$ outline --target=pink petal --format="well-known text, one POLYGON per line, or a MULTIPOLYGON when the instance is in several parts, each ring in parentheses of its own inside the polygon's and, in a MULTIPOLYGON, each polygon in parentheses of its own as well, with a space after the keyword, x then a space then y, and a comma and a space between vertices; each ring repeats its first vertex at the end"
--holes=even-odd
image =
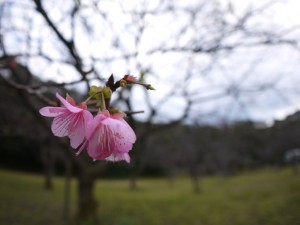
POLYGON ((89 139, 94 132, 97 127, 101 122, 102 121, 107 118, 102 114, 98 114, 94 119, 91 119, 91 116, 86 113, 85 117, 86 121, 86 138, 89 139))
POLYGON ((43 108, 39 110, 39 113, 44 116, 49 117, 55 117, 65 112, 66 110, 65 108, 61 107, 43 107, 43 108))
POLYGON ((116 152, 127 152, 132 149, 133 143, 135 142, 136 138, 135 134, 132 129, 126 122, 125 120, 119 120, 111 118, 102 121, 102 124, 109 126, 113 133, 111 135, 114 140, 114 144, 115 144, 113 148, 115 153, 116 152))
POLYGON ((90 157, 91 157, 95 160, 101 160, 106 159, 112 161, 117 161, 124 160, 130 163, 130 158, 127 152, 132 149, 133 144, 136 140, 136 136, 132 128, 128 125, 126 121, 119 116, 110 117, 109 112, 105 111, 98 115, 93 119, 86 119, 89 121, 86 126, 86 137, 89 141, 87 150, 90 157))
POLYGON ((88 127, 88 123, 93 120, 93 116, 92 115, 89 111, 85 110, 83 112, 75 114, 75 115, 72 121, 69 126, 69 135, 68 135, 70 139, 71 147, 75 149, 83 142, 86 136, 86 131, 88 127))
POLYGON ((105 142, 106 135, 102 132, 105 130, 101 129, 97 129, 93 134, 89 140, 88 146, 87 150, 90 157, 97 160, 103 160, 109 156, 111 154, 107 148, 107 145, 104 144, 105 142))
POLYGON ((93 120, 93 116, 90 111, 86 110, 84 110, 83 113, 84 123, 85 137, 87 137, 87 134, 90 130, 90 125, 93 120))
POLYGON ((122 132, 127 140, 132 143, 135 143, 136 139, 136 135, 132 128, 129 125, 123 118, 119 117, 120 118, 116 118, 122 123, 121 129, 120 127, 120 132, 122 132))
POLYGON ((71 104, 66 100, 59 95, 59 93, 56 93, 56 96, 65 107, 70 111, 74 113, 77 113, 82 111, 84 109, 82 109, 78 107, 74 106, 71 104))
POLYGON ((84 117, 83 116, 81 113, 77 113, 76 118, 74 118, 73 122, 72 127, 70 127, 69 137, 70 139, 71 147, 75 149, 84 141, 85 135, 84 117))
POLYGON ((70 125, 73 121, 74 118, 76 114, 71 113, 68 111, 62 114, 61 114, 54 118, 51 128, 54 135, 60 137, 68 136, 70 132, 70 125))
POLYGON ((137 78, 135 76, 129 75, 125 75, 123 79, 129 82, 137 82, 137 78))
POLYGON ((129 152, 132 148, 133 147, 133 143, 131 143, 123 139, 119 139, 121 138, 115 140, 116 145, 115 143, 115 151, 125 153, 129 152))

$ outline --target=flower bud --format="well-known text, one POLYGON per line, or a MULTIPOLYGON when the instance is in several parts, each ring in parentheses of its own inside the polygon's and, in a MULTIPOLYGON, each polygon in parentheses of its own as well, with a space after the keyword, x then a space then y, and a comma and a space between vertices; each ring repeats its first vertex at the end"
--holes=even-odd
POLYGON ((120 86, 123 87, 127 86, 127 81, 123 79, 121 79, 120 82, 120 86))
POLYGON ((137 78, 131 75, 125 75, 123 78, 123 80, 127 81, 129 83, 136 83, 137 82, 137 78))
POLYGON ((147 90, 154 90, 156 89, 149 84, 145 86, 147 90))

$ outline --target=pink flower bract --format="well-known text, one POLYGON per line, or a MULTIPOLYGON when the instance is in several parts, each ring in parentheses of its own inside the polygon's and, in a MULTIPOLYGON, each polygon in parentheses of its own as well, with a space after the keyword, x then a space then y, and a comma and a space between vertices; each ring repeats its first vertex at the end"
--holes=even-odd
POLYGON ((92 114, 88 111, 85 103, 82 103, 78 106, 76 106, 74 101, 71 97, 67 95, 66 99, 62 98, 57 92, 56 97, 59 99, 63 106, 61 107, 45 107, 39 110, 41 115, 48 117, 54 117, 51 128, 54 135, 60 137, 68 136, 70 139, 71 147, 76 148, 84 141, 86 124, 93 118, 92 114))
POLYGON ((119 114, 115 114, 111 116, 108 111, 104 111, 96 116, 88 125, 86 130, 87 144, 86 142, 88 155, 95 160, 102 160, 117 161, 124 160, 130 163, 130 158, 128 154, 136 140, 136 136, 133 130, 128 124, 119 114))
POLYGON ((130 83, 134 83, 137 82, 137 78, 131 75, 125 75, 123 78, 124 80, 130 83))

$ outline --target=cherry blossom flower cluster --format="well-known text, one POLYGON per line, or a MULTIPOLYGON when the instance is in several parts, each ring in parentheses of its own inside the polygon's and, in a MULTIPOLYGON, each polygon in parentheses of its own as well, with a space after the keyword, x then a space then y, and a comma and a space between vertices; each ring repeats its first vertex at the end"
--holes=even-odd
POLYGON ((136 136, 133 130, 124 119, 125 114, 115 109, 109 107, 112 93, 119 87, 123 87, 129 84, 138 84, 142 85, 149 90, 155 90, 151 85, 138 82, 135 77, 126 74, 122 79, 115 83, 112 75, 104 87, 100 87, 92 86, 89 92, 89 96, 87 100, 77 105, 72 97, 67 95, 65 99, 57 93, 56 96, 63 106, 59 107, 51 106, 44 107, 39 111, 41 115, 54 118, 51 127, 51 129, 54 135, 60 137, 68 137, 72 148, 77 149, 76 155, 79 155, 83 150, 87 150, 88 155, 95 160, 119 161, 124 160, 130 162, 129 152, 132 148, 136 140, 136 136), (97 99, 96 104, 99 108, 97 115, 94 116, 88 109, 87 104, 91 99, 97 99))

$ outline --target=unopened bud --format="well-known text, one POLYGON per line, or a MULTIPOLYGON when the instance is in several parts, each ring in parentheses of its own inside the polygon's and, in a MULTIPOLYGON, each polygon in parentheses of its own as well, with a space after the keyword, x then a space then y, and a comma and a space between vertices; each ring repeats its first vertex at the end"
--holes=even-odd
POLYGON ((131 75, 125 75, 123 78, 123 80, 127 81, 129 83, 137 83, 137 81, 138 81, 136 77, 131 75))
POLYGON ((120 82, 120 86, 123 87, 127 86, 127 81, 123 79, 121 79, 120 82))
POLYGON ((145 86, 147 90, 154 90, 156 89, 149 84, 145 86))

